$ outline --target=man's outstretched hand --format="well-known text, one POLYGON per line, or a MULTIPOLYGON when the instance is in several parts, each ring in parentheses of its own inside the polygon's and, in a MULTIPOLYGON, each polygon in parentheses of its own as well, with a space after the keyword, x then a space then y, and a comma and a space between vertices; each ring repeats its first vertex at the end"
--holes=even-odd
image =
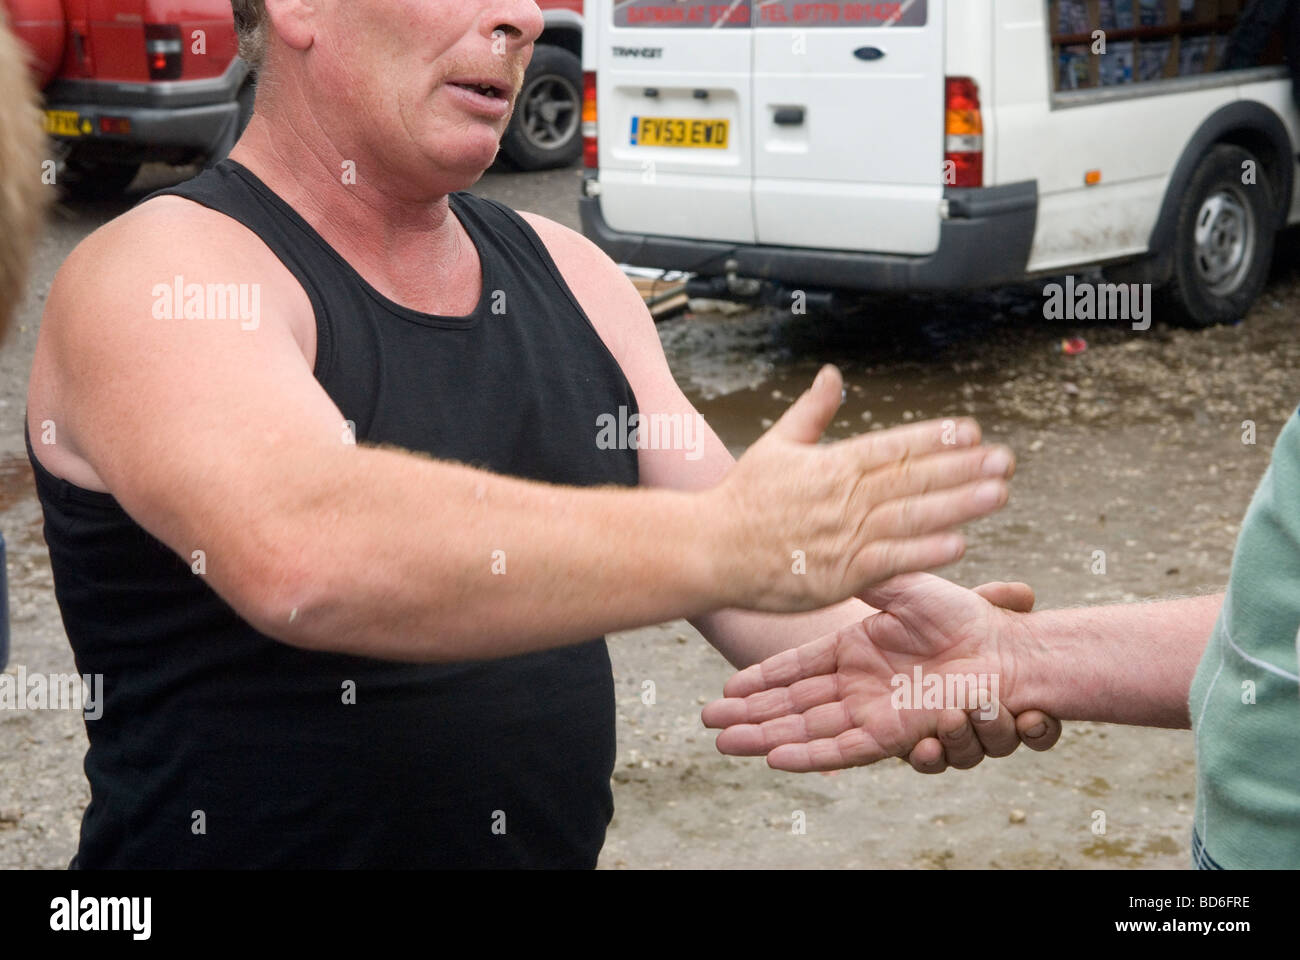
POLYGON ((704 707, 704 725, 722 729, 716 744, 722 753, 766 757, 772 768, 800 772, 865 765, 891 756, 904 757, 920 772, 938 773, 950 766, 966 769, 988 756, 1010 755, 1022 741, 1037 751, 1051 748, 1060 736, 1060 722, 1033 708, 1014 716, 1003 703, 1014 703, 1019 620, 1034 606, 1033 589, 1021 583, 989 583, 971 590, 925 573, 898 576, 867 591, 862 598, 882 611, 859 623, 740 671, 725 684, 724 698, 704 707), (923 677, 996 677, 997 697, 990 709, 900 707, 893 678, 904 677, 910 686, 918 665, 923 677))

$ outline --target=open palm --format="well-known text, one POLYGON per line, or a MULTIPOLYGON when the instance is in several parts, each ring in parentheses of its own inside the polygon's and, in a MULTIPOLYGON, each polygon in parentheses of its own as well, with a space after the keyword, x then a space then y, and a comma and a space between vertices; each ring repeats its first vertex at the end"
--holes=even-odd
MULTIPOLYGON (((1009 707, 1014 703, 1015 669, 1012 640, 1018 631, 1017 618, 1032 606, 1032 592, 1022 584, 991 584, 974 591, 920 572, 892 578, 862 596, 881 612, 835 633, 777 655, 735 674, 724 688, 724 699, 708 704, 703 713, 704 725, 723 729, 716 744, 722 753, 753 756, 766 754, 772 768, 800 772, 866 765, 891 756, 907 756, 939 736, 945 715, 949 732, 966 719, 953 703, 899 708, 900 676, 910 685, 917 666, 925 678, 987 677, 983 688, 1009 707)), ((1009 715, 1002 711, 1003 737, 1010 745, 993 756, 1011 752, 1018 741, 1009 715)), ((967 710, 978 705, 968 699, 967 710)))

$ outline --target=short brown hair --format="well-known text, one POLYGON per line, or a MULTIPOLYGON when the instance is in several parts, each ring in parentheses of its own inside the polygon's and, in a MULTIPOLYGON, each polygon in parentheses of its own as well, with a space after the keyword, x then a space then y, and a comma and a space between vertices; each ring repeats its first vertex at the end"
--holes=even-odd
POLYGON ((28 67, 26 49, 10 31, 4 7, 0 5, 0 89, 6 92, 0 99, 0 340, 4 334, 24 288, 32 247, 53 187, 45 185, 42 173, 42 161, 47 157, 37 91, 28 67))
POLYGON ((239 47, 239 56, 254 67, 260 66, 265 56, 267 44, 268 26, 264 0, 232 0, 232 6, 239 47))

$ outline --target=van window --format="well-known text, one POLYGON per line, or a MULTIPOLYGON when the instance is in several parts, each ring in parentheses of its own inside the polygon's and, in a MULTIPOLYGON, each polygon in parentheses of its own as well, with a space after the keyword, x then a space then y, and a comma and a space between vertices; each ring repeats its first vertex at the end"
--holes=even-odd
POLYGON ((614 26, 638 28, 709 28, 748 27, 751 22, 750 0, 614 0, 614 26))
POLYGON ((1056 91, 1125 85, 1277 64, 1284 62, 1284 23, 1289 0, 1047 0, 1056 91))
POLYGON ((894 0, 890 2, 855 2, 817 3, 804 0, 755 0, 755 25, 762 27, 832 27, 836 26, 867 27, 924 26, 927 19, 927 0, 894 0))

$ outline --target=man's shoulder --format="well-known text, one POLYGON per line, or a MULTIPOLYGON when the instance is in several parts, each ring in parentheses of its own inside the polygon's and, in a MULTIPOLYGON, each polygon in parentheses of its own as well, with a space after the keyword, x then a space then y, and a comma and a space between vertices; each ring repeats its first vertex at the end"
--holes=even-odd
POLYGON ((592 241, 580 233, 552 219, 531 212, 517 211, 517 215, 533 229, 568 284, 578 293, 582 291, 605 296, 611 294, 622 295, 630 284, 620 268, 592 241))
POLYGON ((182 261, 190 258, 200 263, 208 257, 240 255, 245 251, 253 252, 257 244, 256 238, 247 228, 221 213, 176 195, 160 195, 149 199, 98 228, 80 242, 65 262, 65 268, 75 271, 101 272, 120 269, 123 263, 151 262, 156 259, 182 261))
POLYGON ((76 246, 56 272, 46 313, 72 313, 85 316, 84 307, 97 302, 101 307, 89 315, 110 321, 113 311, 101 309, 106 304, 126 305, 137 301, 140 289, 151 290, 159 283, 173 283, 178 276, 197 283, 238 281, 275 287, 294 280, 258 236, 243 225, 224 214, 179 196, 163 195, 150 198, 95 230, 76 246))
POLYGON ((580 233, 550 218, 527 211, 515 211, 537 234, 554 258, 556 250, 566 257, 577 257, 589 263, 603 262, 613 266, 607 255, 591 241, 580 233))
POLYGON ((569 288, 596 330, 626 374, 636 380, 636 366, 658 350, 658 337, 653 320, 640 295, 619 266, 592 241, 578 232, 544 216, 520 211, 520 215, 536 232, 569 288))

